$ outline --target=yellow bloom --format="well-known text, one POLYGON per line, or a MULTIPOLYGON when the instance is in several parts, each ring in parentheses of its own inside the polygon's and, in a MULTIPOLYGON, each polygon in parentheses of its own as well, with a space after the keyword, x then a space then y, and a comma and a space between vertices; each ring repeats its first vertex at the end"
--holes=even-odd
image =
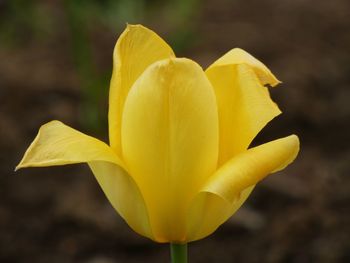
POLYGON ((265 65, 241 49, 233 49, 215 62, 205 71, 194 61, 183 58, 176 58, 171 48, 154 32, 140 25, 128 25, 118 40, 114 52, 114 68, 110 87, 109 106, 109 133, 110 145, 75 130, 58 121, 52 121, 42 126, 17 168, 61 165, 84 162, 88 164, 112 205, 131 227, 138 233, 158 242, 169 242, 182 243, 196 240, 206 237, 231 216, 242 205, 258 182, 269 174, 281 170, 294 160, 299 150, 298 136, 293 135, 248 149, 254 137, 268 122, 281 112, 271 99, 266 85, 276 86, 279 82, 265 65))

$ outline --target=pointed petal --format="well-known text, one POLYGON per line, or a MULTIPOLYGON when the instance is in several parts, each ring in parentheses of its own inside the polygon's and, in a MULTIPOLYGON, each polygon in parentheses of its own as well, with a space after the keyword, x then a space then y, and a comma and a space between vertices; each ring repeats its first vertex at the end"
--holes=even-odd
POLYGON ((214 88, 218 104, 220 135, 219 158, 219 166, 223 164, 233 156, 238 153, 246 150, 251 142, 258 133, 268 122, 281 113, 278 107, 271 99, 267 88, 262 85, 266 84, 275 85, 279 82, 266 67, 260 62, 244 51, 239 49, 234 49, 222 57, 207 69, 206 73, 214 88))
POLYGON ((94 161, 104 161, 111 162, 123 167, 122 163, 111 148, 103 142, 95 138, 86 135, 58 121, 52 121, 40 127, 38 134, 26 152, 22 160, 16 168, 17 169, 28 167, 37 167, 61 165, 94 161))
POLYGON ((121 156, 121 140, 120 136, 121 128, 121 118, 126 97, 131 87, 135 81, 148 66, 156 61, 175 56, 171 48, 154 32, 140 25, 128 25, 117 41, 114 51, 113 58, 113 71, 110 85, 109 104, 109 112, 108 116, 109 122, 109 136, 111 147, 117 152, 118 156, 121 156))
POLYGON ((135 231, 152 239, 153 237, 149 222, 146 208, 143 199, 137 186, 132 179, 122 167, 124 166, 110 147, 101 141, 86 135, 65 125, 58 121, 53 121, 46 124, 41 127, 37 136, 26 152, 21 162, 16 168, 51 166, 87 162, 90 166, 107 197, 118 212, 135 231))
POLYGON ((158 241, 169 242, 180 242, 186 239, 186 211, 190 201, 203 183, 214 171, 216 167, 218 148, 218 124, 216 102, 213 90, 202 69, 194 62, 187 59, 171 59, 158 62, 149 67, 134 85, 129 93, 125 106, 122 122, 122 145, 124 159, 141 190, 150 213, 150 219, 153 231, 158 241))

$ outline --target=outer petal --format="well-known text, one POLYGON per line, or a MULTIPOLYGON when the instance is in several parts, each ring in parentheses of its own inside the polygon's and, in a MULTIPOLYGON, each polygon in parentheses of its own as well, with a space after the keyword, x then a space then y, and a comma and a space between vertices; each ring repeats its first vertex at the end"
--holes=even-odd
POLYGON ((250 149, 234 157, 218 170, 208 181, 203 189, 205 191, 213 193, 220 196, 228 202, 231 203, 235 200, 241 191, 257 183, 269 174, 280 170, 284 168, 294 160, 299 150, 299 141, 297 135, 291 135, 250 149))
POLYGON ((190 241, 200 239, 210 234, 233 214, 243 203, 247 198, 253 189, 254 185, 269 174, 280 170, 284 168, 294 160, 299 150, 299 141, 297 136, 293 135, 280 139, 252 148, 247 151, 240 154, 230 160, 213 175, 204 186, 194 200, 191 206, 192 210, 189 215, 188 224, 198 226, 189 237, 190 241))
POLYGON ((104 161, 111 162, 123 167, 122 163, 111 148, 103 142, 71 128, 58 121, 52 121, 40 127, 38 134, 26 152, 23 158, 16 169, 28 167, 39 167, 70 164, 77 163, 95 161, 104 161))
POLYGON ((213 68, 218 66, 222 66, 235 65, 243 64, 247 65, 253 69, 262 85, 267 85, 275 86, 280 83, 280 82, 262 62, 261 62, 245 51, 239 48, 234 48, 221 57, 212 64, 207 70, 208 71, 213 68))
POLYGON ((137 185, 131 176, 129 176, 123 168, 113 163, 96 161, 98 162, 89 162, 89 165, 106 196, 115 209, 134 231, 142 235, 151 239, 154 239, 148 216, 148 212, 142 195, 137 185))
POLYGON ((153 238, 144 201, 136 184, 123 168, 123 164, 111 148, 103 142, 96 139, 71 128, 58 121, 53 121, 46 124, 41 127, 37 136, 26 152, 21 162, 16 168, 51 166, 87 162, 89 164, 106 195, 114 207, 133 229, 137 232, 150 238, 153 238))
POLYGON ((247 53, 240 49, 233 49, 217 61, 205 71, 214 88, 216 95, 218 106, 220 134, 219 161, 219 165, 223 164, 234 155, 247 149, 252 140, 265 125, 273 118, 281 113, 277 106, 271 99, 267 88, 262 85, 266 84, 275 85, 279 82, 268 69, 260 62, 247 53))
POLYGON ((198 191, 203 182, 213 173, 216 167, 218 151, 218 122, 215 95, 210 84, 201 68, 194 62, 187 59, 171 59, 158 62, 149 67, 133 86, 129 93, 125 106, 122 123, 122 141, 123 155, 130 171, 141 190, 150 214, 150 221, 157 241, 164 242, 182 242, 186 240, 186 213, 190 201, 198 191))
POLYGON ((117 41, 114 51, 113 58, 113 71, 110 85, 109 104, 109 112, 108 116, 109 122, 109 134, 110 144, 120 157, 121 151, 121 143, 120 138, 122 113, 126 97, 131 87, 135 81, 148 66, 156 61, 174 56, 172 49, 154 32, 140 25, 128 25, 117 41))
POLYGON ((247 199, 254 188, 254 186, 251 186, 241 192, 238 197, 234 202, 230 203, 223 199, 219 196, 215 194, 208 192, 200 192, 194 199, 190 207, 187 220, 188 228, 189 229, 188 236, 188 241, 193 241, 204 238, 212 233, 223 223, 236 212, 247 199))

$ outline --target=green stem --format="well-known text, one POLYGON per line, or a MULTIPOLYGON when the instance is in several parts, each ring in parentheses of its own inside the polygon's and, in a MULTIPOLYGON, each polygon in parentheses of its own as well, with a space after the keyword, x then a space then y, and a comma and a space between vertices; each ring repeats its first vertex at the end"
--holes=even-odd
POLYGON ((172 243, 170 244, 171 254, 171 262, 174 263, 186 263, 188 262, 187 251, 187 244, 176 244, 172 243))

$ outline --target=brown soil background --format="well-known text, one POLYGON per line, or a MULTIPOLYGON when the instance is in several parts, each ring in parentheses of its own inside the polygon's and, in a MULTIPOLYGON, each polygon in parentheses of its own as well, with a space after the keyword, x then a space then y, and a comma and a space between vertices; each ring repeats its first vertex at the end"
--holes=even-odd
MULTIPOLYGON (((263 61, 284 83, 272 91, 272 96, 284 113, 269 124, 256 140, 255 144, 294 133, 299 134, 301 141, 301 151, 295 163, 282 172, 270 176, 259 185, 241 210, 209 237, 189 245, 190 262, 281 262, 316 263, 350 262, 350 179, 349 175, 350 153, 349 145, 350 95, 350 2, 346 0, 323 1, 301 0, 249 0, 245 1, 209 0, 198 3, 196 12, 181 25, 190 32, 185 37, 185 43, 176 54, 194 59, 205 67, 232 47, 241 47, 263 61)), ((44 27, 45 35, 37 36, 25 22, 10 24, 13 38, 6 42, 2 30, 0 36, 0 262, 57 262, 100 263, 133 262, 169 262, 168 245, 154 243, 132 232, 110 206, 86 165, 50 168, 28 169, 14 173, 15 166, 43 123, 55 118, 88 134, 93 134, 106 141, 106 121, 102 119, 99 132, 82 125, 84 96, 82 83, 72 56, 72 38, 61 1, 35 1, 35 5, 50 13, 54 18, 50 26, 44 27)), ((93 63, 99 72, 110 72, 113 46, 124 25, 119 23, 114 30, 91 19, 83 22, 89 24, 88 38, 93 50, 93 63)), ((168 23, 165 11, 159 10, 141 19, 133 18, 127 22, 141 22, 155 30, 173 45, 173 25, 168 23)), ((9 11, 9 1, 0 1, 0 23, 7 24, 19 15, 9 11)), ((107 99, 104 95, 97 103, 102 117, 107 115, 107 99)), ((109 86, 103 85, 100 93, 105 94, 109 86)), ((152 6, 160 5, 161 1, 152 1, 152 6)))

